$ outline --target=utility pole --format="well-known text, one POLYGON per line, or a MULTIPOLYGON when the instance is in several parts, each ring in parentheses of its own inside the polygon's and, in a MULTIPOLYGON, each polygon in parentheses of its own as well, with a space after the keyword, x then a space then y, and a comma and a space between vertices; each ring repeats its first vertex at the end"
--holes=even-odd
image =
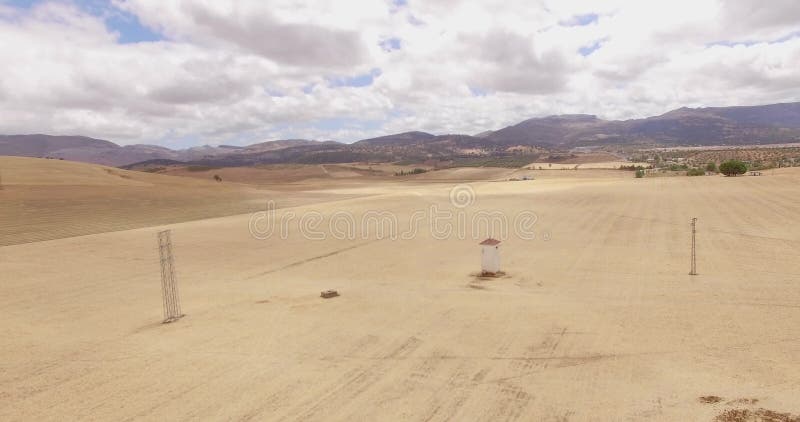
POLYGON ((692 218, 691 224, 692 228, 691 254, 691 266, 690 275, 697 275, 696 264, 696 224, 697 218, 692 218))

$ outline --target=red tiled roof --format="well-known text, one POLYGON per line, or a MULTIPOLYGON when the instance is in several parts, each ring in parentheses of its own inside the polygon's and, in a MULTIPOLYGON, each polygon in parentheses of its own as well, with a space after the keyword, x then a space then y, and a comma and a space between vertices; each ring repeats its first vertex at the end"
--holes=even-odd
POLYGON ((480 245, 485 245, 492 246, 497 245, 501 243, 499 240, 491 238, 487 238, 487 239, 481 242, 480 241, 480 245))

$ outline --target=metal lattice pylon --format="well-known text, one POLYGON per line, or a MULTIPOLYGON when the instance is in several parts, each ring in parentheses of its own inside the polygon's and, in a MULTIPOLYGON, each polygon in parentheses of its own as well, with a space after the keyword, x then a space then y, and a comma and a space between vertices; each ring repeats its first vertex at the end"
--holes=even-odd
POLYGON ((692 230, 691 253, 691 264, 690 275, 697 275, 696 258, 696 226, 697 218, 692 218, 691 222, 692 230))
POLYGON ((172 322, 182 317, 177 282, 175 275, 175 266, 172 251, 171 230, 158 231, 158 240, 161 271, 164 323, 172 322))

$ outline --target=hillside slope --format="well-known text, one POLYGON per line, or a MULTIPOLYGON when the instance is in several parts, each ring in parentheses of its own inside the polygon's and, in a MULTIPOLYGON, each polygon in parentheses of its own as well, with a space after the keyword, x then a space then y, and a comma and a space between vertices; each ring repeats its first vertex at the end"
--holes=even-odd
POLYGON ((529 119, 518 124, 506 127, 488 134, 485 138, 502 144, 566 146, 645 143, 667 145, 725 145, 800 142, 800 102, 757 106, 690 108, 680 108, 658 116, 622 121, 606 121, 591 115, 566 115, 529 119))
POLYGON ((406 132, 361 140, 351 144, 297 139, 262 142, 248 146, 200 146, 179 150, 150 145, 119 146, 109 141, 76 136, 20 135, 0 136, 0 155, 51 157, 116 166, 122 166, 157 160, 172 160, 195 164, 222 166, 238 166, 285 163, 317 164, 368 161, 386 162, 401 161, 451 160, 468 157, 532 153, 529 147, 552 149, 567 149, 578 146, 629 145, 739 145, 800 142, 800 102, 755 106, 689 108, 683 107, 658 116, 620 121, 603 120, 593 115, 577 114, 531 118, 498 130, 482 132, 477 136, 457 134, 436 135, 418 131, 406 132))

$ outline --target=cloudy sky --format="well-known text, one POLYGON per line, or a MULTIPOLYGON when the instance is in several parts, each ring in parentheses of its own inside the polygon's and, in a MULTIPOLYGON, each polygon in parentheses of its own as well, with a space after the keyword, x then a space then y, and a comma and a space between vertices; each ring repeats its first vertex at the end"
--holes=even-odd
POLYGON ((415 129, 438 133, 474 133, 498 128, 532 117, 566 113, 587 113, 614 120, 659 114, 680 106, 747 105, 800 100, 800 8, 795 0, 586 1, 536 0, 240 0, 228 2, 219 0, 0 0, 0 133, 78 134, 108 139, 122 144, 149 143, 178 147, 200 144, 244 144, 272 139, 305 138, 346 141, 415 129))

